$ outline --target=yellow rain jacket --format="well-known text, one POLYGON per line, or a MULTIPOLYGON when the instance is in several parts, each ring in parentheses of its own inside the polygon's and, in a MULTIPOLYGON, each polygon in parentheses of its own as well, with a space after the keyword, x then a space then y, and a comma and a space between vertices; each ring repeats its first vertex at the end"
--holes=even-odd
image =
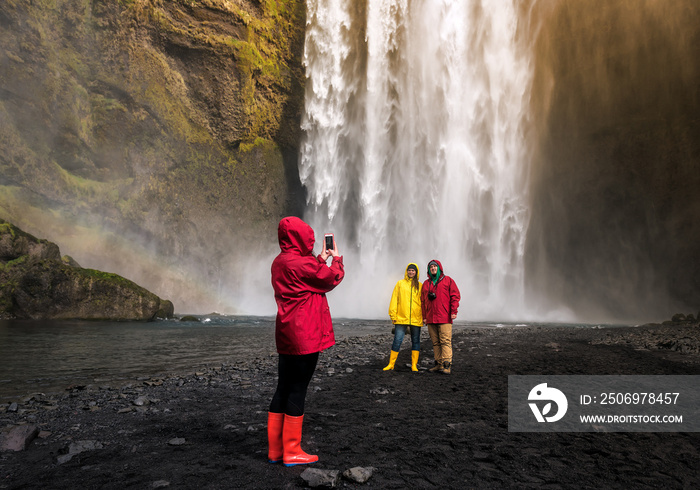
MULTIPOLYGON (((419 287, 415 288, 412 281, 408 276, 408 264, 405 272, 404 279, 398 281, 393 291, 389 309, 389 315, 393 324, 417 326, 423 326, 422 310, 421 305, 421 290, 422 286, 419 281, 419 287)), ((411 264, 414 265, 418 271, 417 264, 411 264)), ((416 272, 416 278, 420 277, 416 272)))

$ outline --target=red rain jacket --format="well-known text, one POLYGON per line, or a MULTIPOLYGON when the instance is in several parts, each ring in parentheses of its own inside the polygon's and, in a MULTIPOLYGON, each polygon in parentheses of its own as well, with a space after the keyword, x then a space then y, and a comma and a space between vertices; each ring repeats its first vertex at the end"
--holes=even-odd
POLYGON ((319 257, 312 254, 315 239, 313 229, 301 219, 294 217, 286 217, 279 222, 278 237, 281 253, 274 259, 271 269, 271 280, 278 309, 275 335, 278 354, 301 355, 319 352, 335 345, 335 339, 330 312, 325 293, 335 288, 344 278, 344 269, 342 257, 333 257, 330 267, 319 257))
POLYGON ((421 299, 424 321, 429 324, 452 324, 453 322, 451 315, 457 313, 461 296, 458 288, 455 282, 449 277, 445 275, 442 265, 438 260, 432 260, 438 264, 440 271, 440 275, 436 286, 430 277, 423 283, 421 295, 421 299), (430 300, 428 296, 432 291, 436 296, 435 300, 430 300))

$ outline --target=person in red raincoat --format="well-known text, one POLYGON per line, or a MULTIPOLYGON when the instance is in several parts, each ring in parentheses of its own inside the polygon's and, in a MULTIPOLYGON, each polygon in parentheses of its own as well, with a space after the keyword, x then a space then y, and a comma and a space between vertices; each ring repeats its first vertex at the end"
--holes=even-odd
POLYGON ((423 284, 421 294, 421 303, 424 323, 428 324, 428 329, 433 345, 435 364, 429 371, 450 374, 452 362, 452 324, 457 315, 461 295, 456 284, 450 277, 445 275, 442 265, 438 260, 431 260, 428 265, 428 278, 423 284))
POLYGON ((317 256, 313 256, 314 230, 307 224, 297 217, 286 217, 281 220, 278 227, 278 239, 281 251, 271 265, 271 280, 278 309, 275 334, 277 350, 279 354, 278 385, 270 405, 268 416, 268 460, 272 463, 282 462, 287 466, 313 463, 318 461, 318 456, 306 453, 300 448, 305 399, 308 385, 314 373, 320 352, 334 345, 335 339, 326 293, 332 290, 342 281, 344 274, 343 258, 339 253, 334 239, 332 249, 325 249, 317 256), (332 260, 330 267, 325 263, 330 256, 332 260))

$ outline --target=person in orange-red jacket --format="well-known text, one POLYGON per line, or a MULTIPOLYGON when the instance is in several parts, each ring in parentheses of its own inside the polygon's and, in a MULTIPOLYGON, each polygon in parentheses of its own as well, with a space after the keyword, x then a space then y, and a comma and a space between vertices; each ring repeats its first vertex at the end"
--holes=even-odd
POLYGON ((282 462, 286 467, 317 462, 319 456, 306 454, 300 447, 307 388, 315 370, 320 352, 334 345, 335 340, 330 312, 325 293, 335 288, 344 278, 343 260, 333 239, 333 249, 324 249, 317 257, 312 253, 315 237, 312 228, 298 217, 286 217, 281 220, 278 227, 278 239, 281 251, 271 265, 271 280, 278 309, 276 319, 275 339, 279 356, 278 383, 269 408, 268 417, 268 460, 272 463, 282 462), (332 255, 332 261, 329 267, 326 262, 332 255))
POLYGON ((429 371, 450 374, 452 363, 452 324, 457 315, 459 304, 461 298, 459 290, 455 282, 449 277, 445 275, 442 265, 438 260, 431 260, 428 265, 428 278, 423 284, 421 294, 421 300, 423 320, 427 325, 433 345, 435 364, 429 371))

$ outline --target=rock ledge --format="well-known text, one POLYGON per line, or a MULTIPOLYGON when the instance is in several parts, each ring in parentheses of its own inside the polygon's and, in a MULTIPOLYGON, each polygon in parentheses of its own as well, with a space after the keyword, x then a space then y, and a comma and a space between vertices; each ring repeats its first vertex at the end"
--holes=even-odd
POLYGON ((70 257, 62 258, 58 246, 50 241, 36 238, 0 218, 0 318, 35 319, 55 319, 59 320, 76 319, 126 321, 150 321, 158 317, 171 318, 174 310, 172 302, 163 299, 133 282, 118 275, 81 267, 70 257))

